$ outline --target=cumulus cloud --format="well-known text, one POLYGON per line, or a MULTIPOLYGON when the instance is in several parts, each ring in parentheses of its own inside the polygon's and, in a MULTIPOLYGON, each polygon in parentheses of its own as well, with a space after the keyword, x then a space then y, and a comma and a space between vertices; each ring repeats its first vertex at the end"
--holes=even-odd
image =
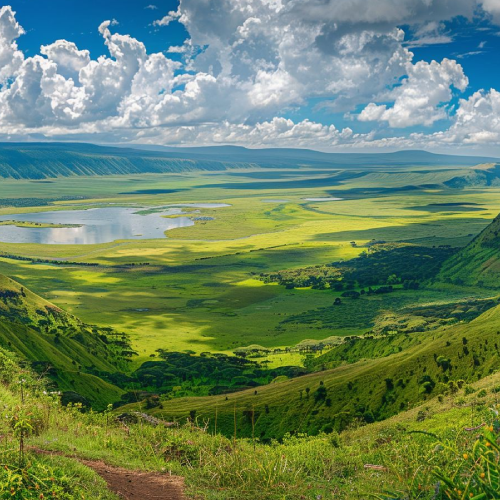
POLYGON ((440 105, 450 101, 452 97, 452 87, 464 92, 468 84, 468 79, 465 75, 461 65, 452 60, 444 59, 441 63, 420 61, 413 65, 408 65, 408 76, 400 85, 384 96, 386 100, 394 101, 392 107, 370 103, 359 115, 359 121, 387 121, 391 127, 401 128, 419 125, 431 126, 436 121, 447 117, 446 109, 440 105))
MULTIPOLYGON (((158 31, 175 22, 182 23, 190 35, 181 46, 166 47, 162 53, 150 54, 142 42, 128 35, 117 33, 116 22, 108 19, 98 27, 109 54, 93 60, 88 51, 67 40, 57 40, 41 47, 38 55, 26 58, 18 47, 18 39, 24 32, 10 7, 0 8, 0 133, 21 134, 41 134, 54 138, 75 136, 108 141, 121 140, 183 144, 221 143, 323 147, 362 147, 366 144, 393 145, 404 139, 379 137, 378 130, 429 125, 446 118, 451 125, 447 132, 432 134, 432 141, 453 141, 460 136, 465 141, 492 140, 496 131, 491 115, 497 112, 495 90, 461 101, 455 113, 449 105, 455 94, 465 90, 469 82, 461 66, 453 60, 415 62, 410 47, 449 42, 451 37, 443 23, 458 16, 482 15, 497 23, 500 12, 499 0, 301 0, 181 0, 178 9, 170 12, 153 23, 158 31), (361 109, 358 120, 374 124, 369 134, 357 134, 349 128, 342 129, 308 120, 296 122, 282 117, 285 113, 308 103, 313 98, 326 110, 351 112, 361 109), (410 25, 411 38, 405 41, 404 23, 410 25), (490 117, 489 125, 479 112, 482 106, 490 117), (182 62, 174 61, 168 54, 182 54, 182 62)), ((422 136, 411 134, 400 144, 418 143, 422 136)))
POLYGON ((456 143, 462 142, 468 144, 500 143, 500 92, 492 88, 489 92, 481 91, 476 92, 467 99, 461 99, 454 124, 446 133, 446 140, 456 143))
POLYGON ((283 118, 274 118, 271 120, 257 123, 253 125, 243 124, 236 124, 226 121, 216 124, 205 124, 197 127, 185 126, 164 129, 160 131, 148 130, 140 137, 145 142, 155 143, 160 138, 165 143, 181 145, 218 144, 244 144, 251 147, 268 147, 272 146, 285 147, 332 147, 353 137, 353 132, 349 127, 339 130, 333 125, 324 125, 308 120, 297 122, 283 118))
POLYGON ((90 63, 90 54, 88 50, 79 50, 73 42, 69 42, 65 40, 58 40, 50 45, 42 46, 40 50, 41 54, 45 55, 48 59, 56 63, 58 68, 59 73, 63 76, 76 80, 78 79, 79 71, 90 63))
POLYGON ((482 7, 487 13, 491 15, 495 22, 500 22, 500 0, 483 0, 482 3, 482 7))
POLYGON ((24 29, 20 25, 15 18, 15 14, 9 5, 0 8, 0 85, 14 75, 21 65, 24 59, 24 55, 18 48, 16 40, 24 33, 24 29))

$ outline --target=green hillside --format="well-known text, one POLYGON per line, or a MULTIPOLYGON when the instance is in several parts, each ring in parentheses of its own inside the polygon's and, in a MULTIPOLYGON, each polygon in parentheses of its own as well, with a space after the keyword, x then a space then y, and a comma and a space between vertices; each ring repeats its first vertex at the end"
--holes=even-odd
POLYGON ((439 274, 436 279, 436 281, 460 285, 474 285, 496 289, 500 287, 500 216, 497 216, 489 226, 485 229, 472 241, 464 248, 445 262, 439 274))
MULTIPOLYGON (((197 420, 175 427, 137 417, 125 423, 109 413, 79 412, 77 408, 64 408, 45 389, 44 380, 29 370, 20 367, 11 354, 0 348, 0 394, 5 418, 0 419, 1 445, 4 466, 0 468, 0 497, 21 500, 51 498, 116 500, 117 485, 112 481, 107 484, 97 475, 112 470, 121 474, 127 484, 164 480, 166 496, 172 491, 168 485, 183 475, 186 498, 213 500, 296 500, 328 498, 343 500, 375 498, 381 499, 498 499, 499 467, 498 460, 500 425, 497 414, 489 409, 497 406, 500 378, 497 373, 475 383, 456 388, 385 421, 367 425, 358 420, 345 432, 309 436, 298 434, 265 445, 257 439, 232 439, 206 430, 205 423, 197 420)), ((177 494, 167 498, 184 498, 177 494)))
MULTIPOLYGON (((190 415, 214 423, 217 415, 217 428, 228 435, 234 433, 234 422, 236 417, 238 436, 249 436, 252 432, 252 419, 255 426, 254 432, 261 438, 283 437, 287 432, 300 431, 315 434, 319 432, 345 429, 351 422, 360 419, 366 422, 387 418, 418 402, 445 391, 451 381, 465 380, 471 382, 486 376, 500 368, 500 306, 495 306, 471 322, 450 326, 431 332, 407 334, 409 347, 395 354, 373 359, 364 359, 332 369, 226 396, 176 399, 164 402, 163 408, 153 410, 153 414, 169 419, 185 418, 190 415)), ((320 367, 323 361, 320 356, 315 362, 320 367)), ((325 362, 332 355, 325 355, 325 362)), ((402 342, 398 336, 396 342, 402 342)))
POLYGON ((30 361, 32 365, 38 372, 48 376, 56 383, 59 390, 77 393, 87 399, 97 408, 103 408, 110 402, 119 399, 123 391, 91 374, 95 370, 113 372, 126 367, 126 359, 131 354, 127 338, 112 331, 85 324, 76 318, 31 292, 7 277, 0 275, 0 345, 30 361))

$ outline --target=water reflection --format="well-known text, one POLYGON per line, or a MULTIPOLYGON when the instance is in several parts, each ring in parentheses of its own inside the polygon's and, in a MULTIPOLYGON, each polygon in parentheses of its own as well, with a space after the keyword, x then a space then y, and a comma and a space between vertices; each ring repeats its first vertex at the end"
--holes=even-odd
MULTIPOLYGON (((137 213, 138 208, 109 207, 84 210, 46 212, 23 214, 13 214, 0 216, 0 221, 11 220, 58 224, 78 224, 82 227, 64 228, 22 228, 14 226, 0 226, 0 241, 8 243, 70 244, 93 244, 106 243, 123 239, 156 239, 165 237, 164 232, 176 228, 192 226, 196 223, 190 218, 186 216, 171 218, 163 218, 162 215, 173 215, 183 213, 181 208, 166 208, 159 212, 142 215, 137 213)), ((203 204, 203 208, 215 208, 219 206, 228 206, 221 204, 203 204)), ((197 207, 197 204, 185 204, 181 206, 197 207)))

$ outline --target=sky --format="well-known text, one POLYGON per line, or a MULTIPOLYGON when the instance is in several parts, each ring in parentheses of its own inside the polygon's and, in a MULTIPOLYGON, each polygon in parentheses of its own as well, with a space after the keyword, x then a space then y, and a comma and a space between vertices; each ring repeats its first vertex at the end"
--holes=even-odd
POLYGON ((304 147, 326 151, 366 151, 415 149, 466 154, 500 154, 500 0, 263 0, 25 0, 0 3, 0 141, 78 141, 109 144, 139 143, 178 146, 230 144, 252 147, 304 147))

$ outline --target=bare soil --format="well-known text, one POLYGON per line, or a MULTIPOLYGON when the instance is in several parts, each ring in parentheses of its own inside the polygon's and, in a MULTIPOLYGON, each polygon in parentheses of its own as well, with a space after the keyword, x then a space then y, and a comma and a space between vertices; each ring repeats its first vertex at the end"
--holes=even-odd
POLYGON ((132 470, 110 466, 101 461, 93 461, 81 459, 77 457, 61 453, 38 449, 31 449, 36 453, 48 455, 62 455, 77 460, 88 467, 92 469, 105 480, 110 490, 126 500, 186 500, 183 491, 184 486, 183 482, 183 478, 177 476, 132 470))

